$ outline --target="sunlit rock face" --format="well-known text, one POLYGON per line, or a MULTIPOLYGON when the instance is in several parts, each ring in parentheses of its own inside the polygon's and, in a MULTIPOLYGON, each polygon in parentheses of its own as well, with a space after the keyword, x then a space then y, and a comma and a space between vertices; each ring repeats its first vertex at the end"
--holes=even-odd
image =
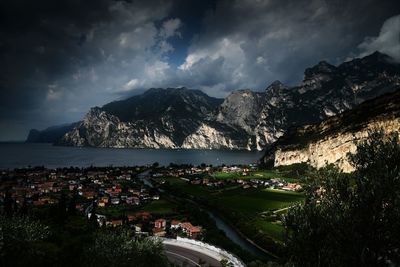
POLYGON ((273 162, 274 166, 289 165, 299 163, 308 163, 316 168, 320 168, 331 163, 335 164, 345 172, 351 172, 355 169, 349 162, 348 153, 356 153, 356 144, 366 139, 372 131, 383 129, 386 134, 396 133, 400 134, 400 91, 394 93, 388 94, 362 104, 354 109, 328 119, 316 125, 305 126, 289 131, 278 140, 266 153, 264 160, 266 162, 273 162))
POLYGON ((137 124, 129 122, 122 122, 115 116, 109 114, 97 108, 92 108, 86 116, 81 124, 73 130, 65 134, 62 140, 63 143, 78 146, 110 147, 121 148, 126 147, 149 148, 176 148, 176 146, 170 138, 156 129, 150 129, 147 127, 141 127, 139 128, 137 124))
POLYGON ((226 136, 224 132, 221 132, 214 128, 209 126, 210 125, 203 124, 193 133, 186 137, 182 145, 182 149, 183 148, 193 149, 191 148, 200 149, 205 149, 203 148, 212 149, 219 149, 223 148, 236 149, 241 148, 236 144, 234 143, 232 139, 226 136))
POLYGON ((299 163, 308 163, 316 168, 320 168, 332 163, 336 165, 345 172, 350 172, 354 171, 354 167, 349 162, 347 154, 356 152, 356 143, 365 140, 368 136, 370 131, 379 127, 383 127, 388 133, 394 132, 399 133, 400 129, 400 120, 397 118, 393 120, 386 120, 378 122, 371 122, 366 127, 359 131, 352 133, 345 133, 338 135, 327 137, 312 143, 309 143, 306 148, 289 150, 278 149, 275 153, 274 166, 289 165, 299 163))
POLYGON ((389 92, 396 91, 400 86, 400 67, 387 56, 377 52, 362 59, 357 59, 335 66, 323 61, 305 71, 304 79, 301 85, 289 88, 278 81, 273 83, 263 92, 254 92, 250 90, 239 90, 232 93, 224 99, 213 98, 198 90, 190 90, 185 88, 151 89, 140 95, 120 101, 112 102, 100 108, 92 108, 82 122, 64 135, 58 143, 63 145, 82 146, 111 147, 163 148, 232 149, 262 150, 271 145, 290 128, 319 122, 353 108, 365 101, 389 92))

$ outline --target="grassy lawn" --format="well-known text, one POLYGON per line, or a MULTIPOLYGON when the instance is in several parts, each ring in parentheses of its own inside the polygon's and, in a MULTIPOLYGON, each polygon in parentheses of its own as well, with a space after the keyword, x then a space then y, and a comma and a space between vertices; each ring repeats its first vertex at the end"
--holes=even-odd
POLYGON ((250 226, 255 228, 261 236, 262 235, 266 235, 273 238, 275 240, 283 240, 283 227, 281 223, 272 222, 266 221, 260 218, 257 218, 250 223, 250 226))

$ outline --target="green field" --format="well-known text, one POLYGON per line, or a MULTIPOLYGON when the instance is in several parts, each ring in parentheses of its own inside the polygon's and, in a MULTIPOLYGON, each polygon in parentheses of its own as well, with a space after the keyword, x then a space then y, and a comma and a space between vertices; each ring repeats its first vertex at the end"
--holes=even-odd
POLYGON ((172 187, 179 190, 180 191, 193 196, 198 197, 202 197, 213 193, 216 191, 213 189, 205 186, 199 185, 193 185, 188 183, 188 182, 178 178, 172 177, 168 178, 166 178, 166 180, 170 185, 172 187))
MULTIPOLYGON (((235 225, 245 234, 259 243, 265 243, 268 238, 280 243, 283 239, 283 227, 280 221, 281 216, 285 211, 279 212, 279 215, 273 215, 273 211, 288 207, 303 200, 303 193, 298 193, 279 190, 259 188, 254 188, 244 189, 239 186, 230 184, 223 188, 215 188, 202 185, 193 185, 177 178, 166 178, 170 185, 178 192, 194 197, 198 200, 214 208, 235 225)), ((269 172, 253 172, 252 176, 267 178, 276 177, 274 171, 269 172)), ((232 177, 232 174, 220 173, 222 179, 230 179, 227 177, 232 177)))
POLYGON ((253 171, 248 173, 248 175, 244 176, 243 176, 241 172, 217 172, 213 174, 213 178, 214 177, 218 179, 264 179, 279 178, 283 178, 282 174, 277 171, 273 170, 269 170, 265 171, 253 171))
POLYGON ((215 199, 221 207, 225 207, 230 210, 237 212, 239 212, 244 216, 252 216, 256 215, 261 212, 280 209, 292 205, 294 202, 301 201, 303 197, 302 194, 297 193, 278 190, 264 189, 245 189, 239 188, 237 189, 224 191, 215 199))
POLYGON ((252 222, 248 224, 258 231, 257 235, 265 235, 274 239, 275 240, 282 240, 283 238, 283 228, 281 224, 275 222, 271 222, 263 220, 259 218, 252 220, 252 222))

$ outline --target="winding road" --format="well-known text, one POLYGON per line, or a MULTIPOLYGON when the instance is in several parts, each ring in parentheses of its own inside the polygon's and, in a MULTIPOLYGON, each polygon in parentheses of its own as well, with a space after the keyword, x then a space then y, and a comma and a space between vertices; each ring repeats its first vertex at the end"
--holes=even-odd
POLYGON ((195 250, 191 247, 186 247, 182 245, 164 244, 165 248, 166 255, 169 261, 174 264, 178 266, 191 266, 195 267, 202 266, 213 266, 217 267, 221 266, 220 261, 198 250, 195 250))

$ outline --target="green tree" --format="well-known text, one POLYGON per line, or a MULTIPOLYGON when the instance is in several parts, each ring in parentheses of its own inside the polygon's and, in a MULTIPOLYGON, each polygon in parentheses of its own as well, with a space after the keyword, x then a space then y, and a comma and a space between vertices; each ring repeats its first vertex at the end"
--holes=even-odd
POLYGON ((97 205, 95 201, 93 201, 92 204, 91 215, 90 213, 89 222, 90 226, 95 229, 96 227, 97 229, 99 225, 97 221, 97 214, 96 216, 97 209, 97 205))
POLYGON ((67 206, 66 208, 67 204, 66 196, 64 192, 62 192, 57 206, 57 210, 55 212, 55 218, 54 218, 56 222, 62 224, 65 222, 67 215, 67 210, 66 212, 67 206))
POLYGON ((108 230, 99 232, 93 244, 87 249, 85 266, 134 266, 138 267, 157 266, 170 266, 164 253, 164 249, 163 244, 159 241, 148 238, 141 240, 134 240, 134 239, 128 230, 117 230, 108 230))
POLYGON ((74 189, 71 200, 70 201, 68 207, 68 214, 71 215, 75 215, 76 213, 77 196, 77 191, 78 190, 74 189))
POLYGON ((308 175, 309 183, 305 190, 305 203, 290 209, 284 220, 286 231, 286 246, 290 261, 299 266, 396 266, 400 264, 400 147, 398 135, 386 135, 381 131, 370 133, 368 140, 357 144, 357 153, 349 156, 350 162, 355 168, 355 172, 350 175, 346 175, 333 166, 329 166, 320 170, 314 171, 308 175))
POLYGON ((8 189, 5 194, 4 201, 4 212, 5 216, 12 216, 13 212, 13 207, 14 199, 13 201, 11 193, 8 189))
POLYGON ((160 164, 158 163, 160 162, 154 162, 152 165, 153 168, 158 168, 160 164))
POLYGON ((44 262, 45 254, 41 245, 41 242, 48 237, 50 233, 48 227, 41 224, 26 217, 6 217, 0 216, 0 266, 26 266, 39 265, 44 262))
POLYGON ((21 207, 18 212, 18 214, 20 214, 22 216, 26 216, 28 214, 28 210, 27 201, 25 197, 24 197, 21 207))

